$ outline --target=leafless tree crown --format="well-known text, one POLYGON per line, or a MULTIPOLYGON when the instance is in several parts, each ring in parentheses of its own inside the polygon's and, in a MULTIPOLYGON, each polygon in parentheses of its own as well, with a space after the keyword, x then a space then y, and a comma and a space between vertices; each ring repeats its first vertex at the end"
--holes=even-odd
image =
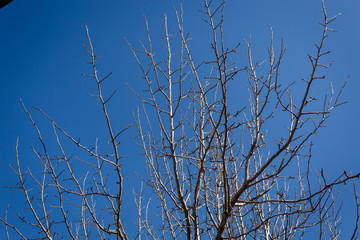
POLYGON ((359 205, 355 182, 360 175, 345 171, 335 180, 328 180, 322 170, 313 174, 310 170, 312 139, 324 125, 331 112, 342 103, 340 97, 346 82, 337 92, 330 83, 330 93, 324 96, 314 96, 313 86, 315 82, 328 83, 324 74, 331 64, 326 64, 330 52, 325 47, 325 42, 331 29, 331 24, 337 16, 329 17, 322 0, 322 31, 314 53, 307 55, 311 66, 306 71, 307 77, 298 82, 296 96, 292 92, 293 84, 280 77, 280 64, 285 53, 282 42, 279 52, 274 50, 273 31, 269 26, 270 40, 267 59, 259 64, 253 60, 250 39, 242 41, 247 51, 247 65, 239 68, 233 61, 241 42, 232 48, 226 46, 223 33, 225 0, 221 2, 204 0, 203 18, 211 34, 211 59, 198 59, 193 56, 189 44, 189 35, 184 31, 182 11, 176 12, 177 30, 170 33, 166 14, 162 20, 166 56, 156 56, 150 36, 150 30, 146 21, 147 43, 140 42, 139 49, 126 40, 132 53, 140 68, 141 78, 147 88, 143 91, 128 86, 142 103, 140 108, 133 113, 138 142, 144 153, 147 176, 142 176, 144 185, 139 192, 134 191, 138 217, 136 235, 128 223, 124 225, 123 196, 123 187, 127 182, 122 173, 122 154, 119 150, 118 138, 129 126, 118 132, 113 127, 107 104, 115 92, 108 97, 103 96, 102 84, 110 75, 100 78, 96 69, 97 58, 87 30, 88 43, 83 45, 90 56, 91 74, 83 74, 94 80, 97 90, 92 96, 99 100, 109 136, 107 152, 99 152, 97 143, 91 148, 74 138, 41 109, 35 108, 51 121, 60 155, 51 153, 29 111, 23 106, 35 128, 42 147, 41 151, 33 149, 43 168, 42 172, 34 174, 28 169, 23 171, 17 150, 17 164, 12 169, 18 178, 17 188, 23 192, 29 213, 18 215, 21 222, 34 228, 37 235, 29 237, 27 232, 9 222, 6 217, 0 219, 5 225, 8 240, 12 231, 23 239, 130 239, 129 234, 139 239, 307 239, 309 230, 314 230, 319 239, 340 239, 339 214, 336 202, 339 186, 349 181, 353 182, 357 214, 353 222, 354 228, 351 239, 358 238, 359 205), (230 96, 233 81, 241 81, 248 91, 248 102, 234 102, 230 96), (87 154, 86 158, 67 154, 60 139, 70 141, 87 154), (27 187, 31 179, 34 189, 27 187), (79 170, 79 164, 85 166, 79 170))

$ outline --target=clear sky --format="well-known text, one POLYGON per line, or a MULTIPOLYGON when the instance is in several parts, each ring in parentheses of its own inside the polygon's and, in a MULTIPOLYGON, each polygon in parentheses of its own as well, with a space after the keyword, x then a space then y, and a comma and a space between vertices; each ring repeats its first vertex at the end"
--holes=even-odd
MULTIPOLYGON (((96 53, 104 57, 97 66, 100 74, 114 73, 106 85, 107 90, 117 89, 118 93, 113 100, 112 111, 118 130, 132 122, 131 111, 138 106, 139 102, 126 86, 126 82, 136 89, 140 81, 136 76, 140 72, 123 38, 124 37, 136 45, 138 40, 147 40, 143 15, 147 17, 156 47, 161 47, 161 15, 167 12, 170 23, 175 24, 173 7, 179 8, 181 1, 171 0, 135 0, 131 1, 115 0, 98 1, 92 0, 78 0, 74 1, 46 0, 33 1, 25 0, 16 0, 0 10, 0 133, 0 186, 13 186, 16 180, 7 163, 15 164, 15 143, 18 136, 20 155, 24 168, 37 166, 36 159, 31 153, 30 145, 38 146, 37 137, 33 128, 21 106, 19 99, 21 97, 29 110, 34 104, 47 112, 65 129, 77 137, 81 137, 93 143, 96 137, 104 138, 104 127, 98 122, 103 121, 97 101, 86 95, 95 89, 92 81, 80 75, 91 71, 90 66, 86 64, 89 59, 80 41, 86 41, 85 24, 89 27, 96 53)), ((326 47, 332 51, 331 57, 336 60, 328 75, 338 88, 348 75, 350 76, 348 85, 344 92, 343 99, 350 102, 335 110, 327 124, 328 128, 323 128, 320 132, 320 136, 313 139, 315 146, 313 157, 313 169, 324 169, 330 179, 345 171, 360 172, 359 151, 360 71, 360 27, 359 22, 360 0, 347 0, 341 1, 327 0, 328 15, 342 14, 332 26, 339 31, 330 34, 326 47)), ((251 35, 255 56, 259 62, 266 57, 266 50, 269 37, 268 24, 272 26, 275 36, 275 49, 279 50, 281 36, 287 49, 282 70, 283 77, 299 80, 308 74, 310 65, 306 54, 315 52, 314 43, 320 39, 321 29, 317 22, 321 21, 322 14, 320 0, 291 1, 287 0, 228 0, 225 21, 225 34, 230 45, 251 35)), ((209 46, 203 44, 203 38, 208 34, 207 27, 201 20, 201 15, 197 10, 202 8, 202 1, 183 0, 185 31, 190 33, 193 39, 191 46, 195 53, 201 55, 207 54, 209 46)), ((130 160, 124 164, 129 179, 134 179, 134 185, 128 186, 129 197, 133 198, 131 189, 140 187, 133 172, 144 162, 133 139, 127 138, 121 140, 130 160)), ((24 204, 19 191, 0 188, 0 214, 3 215, 7 205, 11 203, 12 214, 24 204)), ((353 201, 345 201, 352 195, 349 187, 342 196, 345 202, 342 221, 345 235, 352 225, 353 201)), ((33 110, 34 117, 46 136, 50 129, 47 121, 33 110)), ((243 45, 239 55, 239 63, 246 61, 243 45)), ((129 220, 135 212, 129 211, 129 220)), ((128 133, 135 134, 135 128, 128 133)), ((0 239, 3 233, 0 229, 0 239)))

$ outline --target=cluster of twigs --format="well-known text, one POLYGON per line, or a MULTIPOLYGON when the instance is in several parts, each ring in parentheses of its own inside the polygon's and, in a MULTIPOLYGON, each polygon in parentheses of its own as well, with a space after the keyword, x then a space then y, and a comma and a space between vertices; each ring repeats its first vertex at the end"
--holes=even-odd
MULTIPOLYGON (((334 191, 335 187, 352 180, 357 211, 352 239, 358 237, 359 205, 355 182, 360 175, 344 172, 334 180, 328 180, 322 170, 315 176, 310 171, 312 139, 324 125, 331 112, 343 103, 339 99, 345 85, 336 94, 331 84, 330 95, 323 97, 323 104, 319 104, 321 96, 314 97, 312 90, 315 82, 325 82, 327 78, 319 73, 330 66, 323 61, 330 52, 324 49, 324 43, 330 30, 329 26, 337 17, 329 18, 322 0, 323 20, 321 24, 323 31, 315 53, 308 56, 311 66, 308 78, 304 79, 296 97, 291 93, 292 85, 280 78, 280 64, 285 52, 283 45, 277 54, 274 49, 272 28, 267 60, 262 64, 255 63, 252 57, 251 41, 245 41, 247 52, 247 66, 238 68, 231 60, 240 44, 230 49, 226 47, 223 32, 225 0, 218 4, 211 0, 204 0, 204 20, 210 28, 212 59, 198 61, 192 54, 188 43, 190 39, 184 30, 182 13, 176 12, 178 29, 176 34, 170 34, 166 14, 163 18, 164 39, 167 53, 166 58, 158 59, 153 48, 147 23, 147 46, 141 43, 141 49, 137 49, 127 42, 141 70, 141 77, 146 84, 146 91, 141 94, 135 89, 130 88, 143 104, 143 111, 138 110, 134 115, 140 145, 143 150, 146 162, 147 176, 142 177, 146 186, 138 193, 134 193, 138 216, 138 232, 135 238, 167 239, 305 239, 309 230, 316 229, 320 239, 339 239, 339 213, 335 203, 338 196, 334 191), (233 81, 246 81, 249 93, 249 103, 236 103, 229 97, 233 81), (280 134, 268 128, 276 118, 277 126, 285 128, 280 134), (156 196, 156 200, 148 203, 143 192, 147 189, 151 190, 150 196, 156 196), (178 36, 179 44, 174 46, 173 37, 178 36)), ((29 213, 18 215, 22 222, 36 229, 38 236, 31 239, 92 239, 128 239, 128 231, 123 222, 123 185, 127 184, 122 175, 118 138, 128 127, 116 133, 112 126, 107 104, 115 92, 105 99, 102 92, 102 82, 111 75, 99 79, 96 67, 97 58, 87 30, 88 44, 83 44, 91 59, 92 73, 87 76, 95 80, 97 91, 93 96, 99 100, 109 135, 109 150, 105 153, 99 153, 97 147, 89 148, 69 134, 48 115, 39 108, 35 108, 51 122, 60 155, 50 153, 38 127, 22 101, 23 107, 35 128, 42 147, 41 151, 33 149, 36 156, 43 166, 43 171, 39 175, 23 169, 16 149, 16 166, 11 168, 18 178, 17 188, 23 192, 29 213), (89 155, 87 159, 67 154, 58 133, 89 155), (37 191, 27 187, 31 178, 37 191)), ((22 239, 30 239, 27 232, 9 222, 6 217, 0 219, 5 224, 7 236, 10 240, 10 228, 22 239)))
POLYGON ((277 55, 274 50, 271 27, 271 41, 268 51, 267 66, 255 63, 252 58, 251 43, 246 41, 248 63, 245 68, 236 67, 231 60, 240 44, 231 49, 225 47, 223 25, 225 1, 214 7, 215 2, 205 0, 204 21, 209 25, 212 37, 211 41, 212 59, 196 63, 188 45, 189 37, 184 33, 182 14, 177 15, 178 28, 177 35, 181 42, 179 46, 172 44, 173 36, 169 32, 166 15, 163 19, 165 45, 168 53, 165 59, 156 59, 148 28, 148 47, 141 43, 142 49, 136 49, 129 45, 142 71, 142 77, 147 84, 146 95, 141 95, 134 92, 144 104, 144 114, 137 113, 136 120, 140 138, 147 162, 147 184, 157 196, 161 210, 161 223, 153 223, 148 215, 140 214, 139 235, 144 231, 153 238, 194 239, 210 238, 221 239, 301 239, 310 227, 321 226, 320 234, 331 234, 331 240, 339 237, 337 217, 332 212, 336 198, 332 191, 335 186, 359 177, 359 174, 344 173, 336 180, 329 182, 324 176, 323 172, 318 176, 319 184, 315 184, 310 172, 311 146, 311 138, 323 126, 331 111, 342 104, 339 99, 345 84, 336 95, 332 87, 330 95, 324 99, 323 105, 316 104, 318 99, 310 95, 311 89, 316 81, 325 81, 325 76, 319 76, 319 68, 329 68, 321 60, 331 52, 324 50, 324 44, 329 30, 329 25, 337 16, 329 19, 322 1, 323 17, 321 38, 314 55, 309 55, 311 66, 309 77, 303 80, 305 85, 300 97, 294 98, 291 92, 291 85, 281 80, 279 74, 281 61, 286 49, 282 47, 277 55), (231 81, 245 81, 236 77, 245 70, 248 81, 249 103, 234 103, 229 100, 231 81), (278 115, 277 124, 282 126, 287 130, 282 136, 276 137, 274 132, 264 126, 278 115), (289 170, 297 167, 297 174, 289 174, 289 170), (142 55, 147 56, 148 62, 141 61, 142 55), (262 66, 266 73, 260 76, 262 66))

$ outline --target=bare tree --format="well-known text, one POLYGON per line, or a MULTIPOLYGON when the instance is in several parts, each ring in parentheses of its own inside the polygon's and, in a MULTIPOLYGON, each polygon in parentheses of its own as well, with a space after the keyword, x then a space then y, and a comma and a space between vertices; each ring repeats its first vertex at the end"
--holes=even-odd
MULTIPOLYGON (((343 172, 334 180, 327 179, 323 171, 310 172, 312 138, 323 127, 331 112, 342 103, 340 97, 346 83, 336 92, 330 82, 330 93, 324 96, 314 96, 312 89, 315 82, 327 82, 326 73, 329 51, 325 49, 325 42, 329 32, 333 31, 330 26, 337 16, 329 17, 322 0, 322 32, 313 54, 309 54, 310 67, 308 77, 299 82, 288 82, 280 77, 280 64, 285 53, 282 42, 279 52, 274 51, 273 32, 270 26, 270 42, 267 59, 259 64, 253 60, 250 39, 243 42, 247 50, 247 66, 239 67, 233 60, 240 43, 231 49, 225 45, 223 28, 225 0, 219 2, 204 0, 204 20, 210 29, 212 58, 198 60, 192 56, 188 43, 190 38, 184 30, 182 11, 177 13, 177 33, 170 33, 166 14, 163 18, 164 38, 167 54, 164 58, 158 59, 153 48, 147 23, 147 44, 141 43, 140 50, 127 42, 141 70, 141 76, 147 87, 143 93, 129 87, 142 102, 142 106, 134 115, 139 143, 143 150, 146 162, 147 176, 142 177, 145 185, 139 193, 134 192, 138 216, 136 239, 308 239, 310 229, 321 239, 340 239, 338 196, 338 190, 343 183, 353 182, 357 213, 351 240, 358 237, 359 205, 355 181, 360 177, 360 173, 343 172), (239 79, 246 82, 249 94, 248 103, 236 103, 229 100, 232 82, 239 79), (155 196, 155 200, 149 201, 143 193, 150 189, 149 196, 155 196), (271 128, 274 124, 285 127, 282 132, 271 128), (292 87, 296 84, 299 94, 292 94, 292 87), (172 43, 175 37, 179 43, 172 43)), ((36 107, 52 124, 59 154, 50 154, 38 128, 29 111, 23 106, 36 130, 42 147, 42 153, 34 149, 34 153, 43 165, 43 171, 37 176, 29 170, 23 171, 18 154, 16 167, 11 167, 19 180, 17 186, 23 192, 31 217, 19 214, 20 221, 37 229, 36 239, 128 239, 129 230, 124 226, 122 208, 124 179, 122 174, 121 161, 122 156, 118 148, 118 138, 129 126, 117 132, 112 126, 107 104, 115 92, 108 97, 103 96, 101 85, 111 74, 99 79, 96 67, 97 58, 87 30, 88 43, 83 45, 91 58, 92 73, 85 75, 95 80, 97 93, 92 96, 99 100, 109 135, 108 147, 105 153, 98 152, 97 143, 91 148, 75 139, 42 110, 36 107), (92 157, 68 155, 63 148, 62 136, 92 157), (33 193, 27 186, 31 178, 38 191, 33 193)), ((30 239, 24 231, 10 223, 6 217, 0 219, 5 224, 8 240, 11 229, 23 239, 30 239)))

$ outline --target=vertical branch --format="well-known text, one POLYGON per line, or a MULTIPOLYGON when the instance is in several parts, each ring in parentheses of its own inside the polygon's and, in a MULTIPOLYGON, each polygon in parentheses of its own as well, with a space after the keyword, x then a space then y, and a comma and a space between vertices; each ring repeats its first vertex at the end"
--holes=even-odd
POLYGON ((104 116, 105 116, 106 121, 111 143, 113 148, 115 160, 116 169, 118 180, 118 192, 116 202, 117 202, 117 206, 115 214, 116 215, 116 219, 117 239, 127 239, 127 235, 124 230, 122 222, 120 218, 121 216, 122 199, 123 183, 123 177, 121 173, 121 166, 119 162, 120 158, 118 150, 118 145, 116 141, 116 136, 115 136, 110 122, 110 118, 106 107, 106 103, 111 99, 112 95, 105 101, 102 95, 101 82, 106 79, 100 80, 97 75, 96 64, 96 60, 99 58, 95 54, 93 48, 91 40, 87 26, 86 27, 86 32, 88 40, 89 49, 84 45, 85 48, 89 54, 91 58, 91 64, 93 69, 93 73, 92 77, 95 79, 97 86, 97 90, 98 94, 97 96, 101 103, 104 116))
POLYGON ((353 188, 355 201, 356 207, 356 215, 355 224, 352 236, 351 235, 351 240, 357 239, 359 235, 359 231, 358 230, 359 227, 360 211, 359 193, 357 192, 356 187, 355 181, 353 179, 353 188))

